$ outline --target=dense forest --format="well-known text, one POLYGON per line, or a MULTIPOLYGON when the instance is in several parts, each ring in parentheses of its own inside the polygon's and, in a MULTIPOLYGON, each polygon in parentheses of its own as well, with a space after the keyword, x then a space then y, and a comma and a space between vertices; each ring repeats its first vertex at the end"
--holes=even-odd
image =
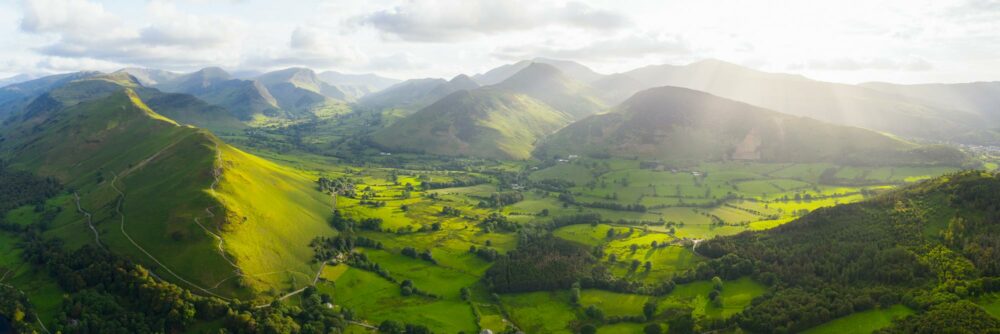
POLYGON ((957 328, 964 328, 965 332, 997 332, 1000 322, 962 299, 1000 290, 996 245, 1000 242, 1000 226, 994 224, 1000 216, 1000 180, 996 175, 979 172, 964 172, 926 182, 880 196, 870 201, 818 210, 796 221, 765 232, 743 234, 709 240, 698 248, 699 253, 721 260, 733 256, 747 258, 754 263, 753 277, 774 287, 774 292, 757 300, 733 321, 745 329, 760 332, 797 332, 853 312, 902 303, 913 309, 926 311, 900 321, 883 332, 890 333, 920 332, 925 333, 953 332, 957 328))

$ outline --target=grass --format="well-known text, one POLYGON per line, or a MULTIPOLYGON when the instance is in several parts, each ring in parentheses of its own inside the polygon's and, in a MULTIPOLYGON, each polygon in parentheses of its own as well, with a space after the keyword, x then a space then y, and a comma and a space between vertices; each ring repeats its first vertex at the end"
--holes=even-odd
POLYGON ((459 299, 459 289, 473 285, 479 280, 478 276, 460 271, 436 265, 427 261, 411 258, 398 253, 381 250, 364 250, 370 259, 384 268, 388 269, 391 274, 398 279, 411 279, 417 288, 427 291, 446 298, 459 299))
POLYGON ((708 294, 713 290, 712 283, 708 281, 699 281, 686 284, 677 285, 675 289, 661 301, 658 307, 658 312, 674 307, 687 306, 694 308, 693 314, 716 319, 725 319, 740 312, 749 305, 753 298, 764 294, 767 290, 764 286, 748 278, 740 278, 740 279, 724 282, 724 287, 720 295, 721 301, 721 307, 713 304, 708 298, 708 294))
POLYGON ((548 179, 557 179, 569 181, 579 185, 584 184, 593 179, 593 175, 590 169, 579 164, 572 164, 562 163, 535 172, 530 175, 530 180, 537 181, 548 179))
POLYGON ((624 322, 622 323, 606 325, 599 327, 597 333, 600 334, 637 334, 644 333, 643 331, 646 325, 633 323, 624 322))
POLYGON ((336 231, 327 223, 332 208, 329 197, 315 190, 315 176, 276 164, 226 145, 220 145, 223 172, 214 195, 225 208, 224 215, 223 236, 227 249, 246 275, 252 275, 250 280, 261 284, 256 289, 292 290, 310 284, 317 266, 311 263, 313 253, 308 244, 314 237, 334 235, 336 231), (267 275, 275 272, 285 272, 278 275, 267 275))
POLYGON ((510 315, 511 319, 519 328, 527 333, 572 333, 567 327, 568 323, 576 318, 576 312, 568 305, 569 295, 565 290, 556 292, 538 292, 501 295, 501 299, 506 310, 510 315))
POLYGON ((580 306, 587 307, 593 305, 599 308, 608 316, 628 316, 641 315, 644 304, 652 297, 642 295, 628 294, 591 289, 586 289, 581 292, 580 306))
POLYGON ((875 309, 851 314, 831 321, 803 332, 805 334, 867 334, 890 325, 894 319, 902 318, 914 313, 914 311, 902 305, 895 305, 888 308, 880 309, 875 309))
POLYGON ((992 293, 979 298, 975 302, 981 307, 988 313, 997 318, 1000 318, 1000 293, 992 293))
POLYGON ((398 286, 372 273, 354 268, 346 268, 346 264, 333 267, 327 267, 322 276, 327 279, 316 286, 320 292, 331 294, 335 304, 348 307, 356 312, 359 317, 373 322, 377 324, 384 320, 393 320, 409 323, 426 325, 437 332, 454 333, 464 331, 469 333, 479 331, 471 306, 467 303, 459 300, 448 299, 438 300, 416 296, 403 297, 398 286))
POLYGON ((0 283, 12 286, 26 293, 43 323, 52 324, 56 319, 57 314, 61 311, 63 291, 46 273, 33 267, 21 259, 21 250, 15 246, 20 240, 15 236, 5 232, 0 232, 0 283))

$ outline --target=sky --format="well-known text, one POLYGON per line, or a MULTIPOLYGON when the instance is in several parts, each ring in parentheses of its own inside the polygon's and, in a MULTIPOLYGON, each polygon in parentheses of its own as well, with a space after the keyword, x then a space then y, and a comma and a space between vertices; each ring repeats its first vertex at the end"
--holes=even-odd
POLYGON ((401 79, 481 73, 500 65, 537 57, 574 60, 603 73, 613 73, 653 64, 683 64, 714 58, 769 72, 798 73, 814 79, 850 83, 885 81, 902 83, 1000 81, 1000 0, 889 0, 883 1, 825 0, 557 0, 306 0, 284 1, 244 0, 0 0, 0 78, 23 73, 43 74, 85 70, 113 71, 128 66, 190 71, 209 66, 220 66, 231 71, 263 71, 295 66, 352 73, 373 73, 401 79))

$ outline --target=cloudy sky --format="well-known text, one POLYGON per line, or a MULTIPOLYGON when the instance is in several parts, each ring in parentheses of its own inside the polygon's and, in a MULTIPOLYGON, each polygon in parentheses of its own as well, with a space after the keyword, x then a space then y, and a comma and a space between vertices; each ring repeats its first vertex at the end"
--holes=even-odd
POLYGON ((813 0, 762 1, 754 0, 580 0, 558 1, 528 0, 307 0, 285 1, 243 0, 152 0, 0 0, 0 78, 21 73, 52 73, 87 69, 109 71, 129 65, 186 71, 216 64, 230 70, 264 70, 295 66, 354 73, 373 72, 397 78, 448 77, 461 73, 474 74, 516 60, 541 57, 575 60, 606 74, 651 64, 683 64, 712 57, 767 71, 800 73, 813 78, 850 83, 878 80, 909 83, 984 81, 1000 80, 1000 0, 901 0, 887 1, 813 0))

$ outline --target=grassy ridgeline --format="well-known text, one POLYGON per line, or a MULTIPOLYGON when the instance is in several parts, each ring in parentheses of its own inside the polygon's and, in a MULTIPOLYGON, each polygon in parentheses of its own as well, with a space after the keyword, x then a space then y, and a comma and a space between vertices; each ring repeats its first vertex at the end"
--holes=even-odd
MULTIPOLYGON (((102 79, 82 85, 72 84, 53 92, 53 96, 82 96, 77 90, 93 91, 95 86, 110 93, 88 100, 60 102, 52 98, 43 99, 49 103, 19 115, 19 121, 8 125, 7 136, 2 151, 13 167, 56 178, 80 195, 81 209, 93 214, 92 222, 102 244, 150 267, 159 275, 199 292, 228 296, 250 296, 249 292, 271 292, 275 294, 300 288, 312 282, 317 268, 310 264, 309 240, 315 236, 335 234, 325 221, 330 209, 326 197, 314 189, 312 176, 285 168, 228 146, 206 131, 180 125, 148 108, 138 96, 114 82, 102 79), (223 171, 214 191, 216 169, 223 171), (225 239, 220 248, 216 235, 225 239)), ((49 234, 66 240, 71 246, 98 242, 72 199, 63 202, 64 207, 49 234)))

